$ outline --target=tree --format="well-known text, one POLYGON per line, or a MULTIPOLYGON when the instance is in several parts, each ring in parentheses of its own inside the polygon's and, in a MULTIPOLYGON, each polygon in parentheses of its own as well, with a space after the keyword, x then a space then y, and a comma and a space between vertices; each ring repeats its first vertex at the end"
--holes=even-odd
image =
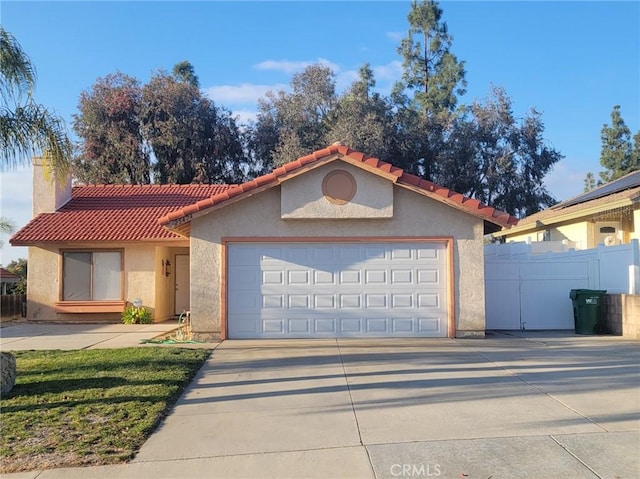
POLYGON ((254 134, 265 142, 260 145, 254 144, 254 151, 267 152, 268 157, 264 162, 270 166, 286 163, 317 149, 327 146, 325 142, 329 128, 328 119, 337 99, 335 91, 335 73, 328 67, 316 64, 307 67, 301 72, 294 75, 290 83, 292 92, 288 93, 284 91, 268 92, 265 99, 260 101, 257 122, 253 127, 254 134))
POLYGON ((611 113, 611 125, 604 124, 601 133, 601 139, 602 145, 601 149, 600 162, 602 166, 606 169, 600 173, 601 180, 606 183, 619 178, 629 173, 640 169, 640 130, 632 139, 630 130, 625 123, 621 115, 619 105, 615 105, 611 113))
POLYGON ((97 80, 90 90, 81 93, 78 107, 79 113, 74 116, 73 129, 82 140, 79 154, 74 160, 74 173, 77 179, 84 183, 92 183, 109 184, 113 183, 150 184, 150 156, 140 129, 139 114, 141 106, 141 89, 136 79, 119 72, 97 80))
POLYGON ((592 172, 588 172, 584 180, 584 190, 582 191, 586 192, 590 191, 596 188, 597 185, 595 177, 592 172))
POLYGON ((190 65, 184 62, 175 66, 174 71, 178 76, 170 75, 162 71, 155 74, 143 88, 140 118, 144 137, 151 146, 156 160, 154 167, 156 181, 163 183, 212 183, 225 182, 234 183, 242 181, 245 177, 246 164, 241 135, 233 117, 226 110, 217 107, 213 102, 202 95, 197 86, 197 78, 190 65))
MULTIPOLYGON (((0 234, 4 234, 8 235, 12 234, 15 230, 15 224, 9 219, 5 217, 0 217, 0 234)), ((0 248, 4 247, 4 241, 0 239, 0 248)))
POLYGON ((415 92, 414 101, 427 117, 435 116, 441 123, 446 121, 450 113, 454 111, 457 103, 457 95, 464 94, 466 85, 464 63, 459 61, 451 52, 452 37, 449 35, 446 23, 442 20, 443 11, 434 0, 424 0, 420 2, 413 0, 408 16, 409 28, 407 36, 403 39, 397 51, 402 56, 404 69, 402 82, 397 88, 406 88, 415 92))
POLYGON ((172 72, 174 77, 180 81, 187 83, 199 89, 199 81, 198 77, 195 73, 195 70, 191 63, 185 60, 174 65, 172 72))
POLYGON ((513 114, 511 100, 503 89, 494 87, 484 102, 477 101, 470 107, 464 108, 464 113, 457 117, 450 128, 434 174, 435 181, 457 191, 520 217, 527 216, 556 203, 544 185, 544 178, 562 157, 560 153, 546 144, 543 138, 544 128, 540 113, 533 109, 520 121, 513 114))
POLYGON ((373 90, 376 84, 372 70, 369 64, 364 64, 359 71, 359 77, 344 94, 339 97, 327 118, 327 132, 325 136, 324 144, 328 145, 338 140, 357 150, 364 151, 385 161, 393 161, 392 155, 391 140, 393 136, 393 114, 390 102, 373 90))
POLYGON ((20 281, 12 285, 8 285, 8 294, 26 294, 27 290, 27 259, 21 258, 12 261, 7 265, 6 270, 21 277, 20 281))
POLYGON ((90 90, 81 94, 78 114, 74 116, 74 128, 81 140, 80 153, 74 160, 75 175, 83 183, 117 183, 148 184, 153 180, 160 183, 198 183, 239 182, 245 178, 247 170, 241 134, 231 114, 203 96, 199 90, 197 77, 191 64, 185 61, 174 66, 174 76, 159 70, 143 88, 136 79, 120 72, 98 79, 90 90), (151 156, 156 159, 152 165, 151 156))
POLYGON ((41 155, 49 172, 62 177, 66 176, 69 170, 72 151, 72 144, 68 137, 63 120, 43 106, 35 102, 32 95, 36 81, 36 74, 34 66, 13 35, 0 26, 0 90, 2 94, 2 104, 0 108, 0 169, 4 171, 29 162, 31 156, 41 155))
POLYGON ((409 29, 406 37, 402 40, 398 50, 403 59, 403 79, 395 85, 392 94, 393 103, 397 112, 398 126, 396 130, 399 135, 397 153, 402 160, 400 166, 410 172, 432 180, 438 168, 437 164, 442 153, 447 132, 456 118, 457 96, 464 94, 466 85, 464 63, 457 60, 456 56, 451 52, 452 38, 443 19, 443 11, 434 0, 425 0, 420 2, 413 0, 408 15, 409 29), (411 98, 406 93, 414 93, 411 98))

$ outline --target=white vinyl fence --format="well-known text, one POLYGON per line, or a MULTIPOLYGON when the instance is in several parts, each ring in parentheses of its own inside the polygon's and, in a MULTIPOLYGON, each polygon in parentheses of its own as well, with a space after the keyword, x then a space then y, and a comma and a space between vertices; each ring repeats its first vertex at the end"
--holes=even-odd
POLYGON ((546 248, 556 251, 564 249, 550 242, 491 244, 485 246, 486 329, 522 330, 574 329, 572 303, 569 296, 571 289, 592 289, 605 290, 609 293, 640 293, 639 275, 640 267, 640 254, 638 240, 634 239, 631 243, 617 246, 602 246, 588 250, 572 250, 565 252, 539 252, 546 248))

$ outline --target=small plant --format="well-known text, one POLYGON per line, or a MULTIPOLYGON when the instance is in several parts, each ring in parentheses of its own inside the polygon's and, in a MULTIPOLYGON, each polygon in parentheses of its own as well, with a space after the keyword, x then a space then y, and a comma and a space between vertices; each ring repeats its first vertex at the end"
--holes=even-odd
POLYGON ((131 305, 129 305, 122 314, 122 322, 125 324, 148 324, 152 323, 152 319, 151 312, 146 308, 142 306, 138 307, 131 305))

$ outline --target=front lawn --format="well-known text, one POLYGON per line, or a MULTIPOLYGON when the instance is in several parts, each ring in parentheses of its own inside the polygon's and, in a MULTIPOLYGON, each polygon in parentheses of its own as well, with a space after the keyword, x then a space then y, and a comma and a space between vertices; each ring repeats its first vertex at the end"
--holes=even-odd
POLYGON ((15 351, 18 373, 13 390, 0 400, 0 473, 62 467, 118 463, 130 460, 155 428, 208 357, 211 350, 160 347, 63 351, 15 351))

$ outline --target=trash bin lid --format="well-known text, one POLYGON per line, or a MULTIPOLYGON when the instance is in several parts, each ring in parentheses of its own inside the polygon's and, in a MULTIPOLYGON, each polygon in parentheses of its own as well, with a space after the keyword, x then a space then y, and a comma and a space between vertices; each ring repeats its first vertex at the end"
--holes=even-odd
POLYGON ((589 296, 602 295, 606 294, 607 290, 603 290, 581 289, 572 289, 570 292, 570 299, 574 300, 575 299, 579 296, 589 296))

